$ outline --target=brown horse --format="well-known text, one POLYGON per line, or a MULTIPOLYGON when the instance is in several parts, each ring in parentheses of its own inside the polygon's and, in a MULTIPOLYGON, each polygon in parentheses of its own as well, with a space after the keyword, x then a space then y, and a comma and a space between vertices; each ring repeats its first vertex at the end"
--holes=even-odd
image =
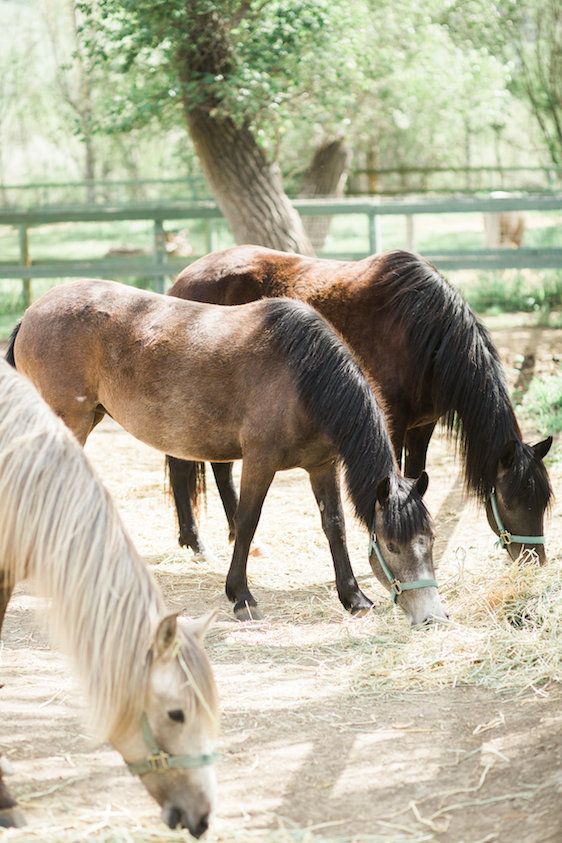
POLYGON ((256 604, 246 579, 247 556, 266 494, 276 472, 299 466, 307 469, 332 553, 340 602, 351 612, 362 613, 373 605, 356 583, 347 553, 338 479, 338 462, 343 462, 349 492, 359 518, 376 535, 371 562, 375 573, 415 623, 444 614, 433 577, 431 521, 422 500, 428 482, 424 472, 416 482, 404 479, 398 470, 381 409, 358 364, 324 319, 306 304, 285 300, 267 300, 232 309, 188 302, 105 281, 90 280, 53 288, 30 307, 14 332, 7 355, 19 371, 27 375, 82 443, 106 412, 140 440, 176 458, 218 461, 243 460, 240 502, 235 517, 237 535, 225 590, 239 618, 257 617, 256 604))
MULTIPOLYGON (((533 446, 524 443, 514 414, 499 357, 489 335, 457 291, 422 257, 399 251, 350 262, 317 259, 251 246, 241 246, 209 254, 181 272, 168 294, 184 299, 227 305, 239 304, 267 297, 288 296, 305 301, 321 312, 346 340, 378 388, 388 415, 395 452, 407 476, 416 476, 425 468, 427 447, 438 419, 442 419, 453 436, 457 437, 464 460, 466 487, 485 504, 488 521, 514 560, 526 549, 535 550, 541 563, 546 562, 542 521, 552 493, 543 460, 552 443, 552 436, 533 446)), ((169 461, 180 526, 180 543, 201 552, 202 548, 191 506, 204 482, 204 466, 187 465, 173 459, 169 461)), ((230 466, 212 465, 232 533, 236 499, 230 466)))

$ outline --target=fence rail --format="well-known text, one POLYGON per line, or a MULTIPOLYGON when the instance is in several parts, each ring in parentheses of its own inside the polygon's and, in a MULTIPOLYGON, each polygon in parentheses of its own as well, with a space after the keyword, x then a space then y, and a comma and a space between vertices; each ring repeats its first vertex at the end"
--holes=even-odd
MULTIPOLYGON (((540 166, 442 166, 355 168, 349 173, 348 195, 364 195, 449 194, 473 193, 477 191, 548 192, 562 189, 562 166, 546 165, 540 166)), ((25 184, 0 184, 0 207, 8 208, 62 205, 77 206, 112 203, 125 204, 144 201, 153 203, 172 200, 187 202, 213 198, 210 189, 202 175, 191 174, 173 178, 109 179, 29 183, 25 184)))
MULTIPOLYGON (((207 251, 213 250, 212 222, 223 217, 215 202, 203 201, 194 203, 140 204, 123 206, 67 207, 20 210, 0 209, 0 225, 13 227, 18 231, 20 258, 18 263, 0 261, 0 278, 22 279, 25 303, 31 300, 31 278, 79 277, 85 275, 119 277, 140 276, 154 280, 156 289, 163 290, 166 279, 200 256, 173 258, 166 253, 163 232, 164 222, 179 220, 207 220, 207 251), (31 227, 60 224, 133 220, 148 220, 153 222, 154 234, 152 253, 144 256, 115 257, 87 260, 43 260, 34 262, 30 253, 28 233, 31 227)), ((406 216, 408 237, 407 248, 415 250, 415 217, 419 215, 516 211, 562 211, 562 193, 533 196, 485 197, 467 197, 386 201, 371 198, 338 200, 295 200, 294 205, 303 216, 360 215, 367 219, 369 250, 364 252, 327 253, 323 256, 344 259, 359 259, 381 251, 383 247, 379 222, 383 216, 396 215, 406 216)), ((562 268, 562 248, 520 248, 509 249, 446 250, 425 255, 443 269, 450 269, 562 268)))
POLYGON ((562 188, 562 166, 546 165, 542 166, 517 166, 509 167, 487 166, 466 166, 378 168, 356 168, 349 174, 348 191, 354 194, 403 195, 415 193, 450 194, 473 193, 477 191, 534 192, 549 192, 562 188))
POLYGON ((184 176, 179 178, 109 179, 31 183, 27 184, 0 184, 0 207, 9 208, 63 205, 78 207, 95 204, 118 203, 123 205, 132 202, 146 201, 155 203, 161 201, 163 196, 167 200, 196 201, 206 198, 212 198, 212 193, 202 176, 184 176))

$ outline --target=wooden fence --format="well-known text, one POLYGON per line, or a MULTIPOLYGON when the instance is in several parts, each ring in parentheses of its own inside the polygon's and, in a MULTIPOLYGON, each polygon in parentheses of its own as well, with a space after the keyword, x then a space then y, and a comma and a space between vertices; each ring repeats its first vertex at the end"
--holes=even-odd
POLYGON ((434 167, 356 168, 350 173, 347 188, 351 194, 405 195, 410 194, 473 194, 478 191, 487 193, 491 191, 540 193, 560 190, 562 186, 562 166, 545 165, 541 166, 517 166, 509 167, 487 166, 456 167, 452 166, 434 167))
MULTIPOLYGON (((395 196, 430 193, 434 195, 455 195, 496 191, 538 193, 562 190, 562 166, 546 165, 540 166, 439 166, 360 168, 356 167, 349 172, 346 195, 367 195, 395 196)), ((60 206, 78 206, 109 203, 122 205, 130 203, 172 201, 190 202, 213 198, 209 187, 201 175, 185 175, 173 178, 105 179, 14 184, 0 183, 0 207, 9 208, 60 206)))
MULTIPOLYGON (((0 262, 0 278, 22 279, 25 304, 31 300, 31 278, 102 277, 140 277, 152 279, 157 290, 163 290, 167 279, 199 256, 177 258, 168 256, 165 249, 164 226, 165 221, 204 220, 207 233, 206 251, 214 249, 213 222, 223 217, 214 201, 190 203, 177 202, 120 206, 65 207, 22 210, 0 209, 0 225, 14 227, 19 237, 19 263, 0 262), (153 222, 153 246, 151 254, 129 257, 110 257, 88 260, 48 260, 34 261, 30 252, 28 232, 32 227, 58 224, 145 220, 153 222)), ((382 251, 384 245, 381 236, 380 223, 383 216, 400 215, 406 218, 407 248, 415 251, 415 220, 418 215, 520 211, 562 211, 562 193, 536 196, 470 197, 384 201, 377 199, 313 200, 293 200, 301 215, 358 215, 366 218, 368 233, 368 252, 323 253, 328 258, 357 259, 382 251)), ((425 255, 442 270, 472 269, 492 270, 511 268, 562 268, 562 248, 520 248, 516 249, 499 249, 443 250, 425 255)))

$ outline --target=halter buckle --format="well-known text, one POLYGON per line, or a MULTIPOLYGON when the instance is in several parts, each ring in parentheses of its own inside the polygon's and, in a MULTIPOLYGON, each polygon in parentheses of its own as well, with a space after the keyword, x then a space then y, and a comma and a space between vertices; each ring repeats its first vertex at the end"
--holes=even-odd
POLYGON ((171 768, 170 761, 169 762, 170 757, 168 753, 162 751, 156 754, 147 757, 146 761, 150 766, 152 772, 162 772, 171 768))
POLYGON ((499 532, 499 540, 502 547, 508 546, 512 543, 511 534, 508 530, 504 529, 499 532))
POLYGON ((391 590, 395 595, 397 598, 403 591, 401 582, 395 578, 391 581, 390 586, 391 590))

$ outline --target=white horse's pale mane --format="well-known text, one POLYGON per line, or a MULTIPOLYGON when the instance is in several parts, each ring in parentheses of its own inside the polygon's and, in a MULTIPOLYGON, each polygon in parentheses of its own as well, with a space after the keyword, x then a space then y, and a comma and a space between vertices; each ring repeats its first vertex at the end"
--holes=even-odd
MULTIPOLYGON (((159 620, 166 614, 160 591, 134 548, 113 503, 76 440, 43 401, 33 387, 0 358, 0 567, 13 583, 29 577, 34 579, 38 595, 51 599, 50 626, 55 640, 73 659, 82 678, 92 710, 94 728, 99 737, 115 737, 139 722, 145 698, 149 662, 147 658, 159 620)), ((205 661, 194 654, 198 647, 189 635, 182 633, 182 651, 203 694, 216 709, 213 678, 205 661)))

